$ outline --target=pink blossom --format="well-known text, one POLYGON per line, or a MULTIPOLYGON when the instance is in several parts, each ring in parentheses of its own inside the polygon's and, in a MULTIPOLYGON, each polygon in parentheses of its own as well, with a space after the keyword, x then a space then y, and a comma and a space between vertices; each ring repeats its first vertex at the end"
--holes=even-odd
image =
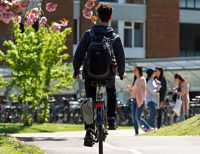
POLYGON ((58 23, 54 23, 52 27, 53 31, 57 31, 61 29, 61 25, 58 23))
POLYGON ((38 20, 40 12, 41 11, 37 8, 34 8, 31 10, 30 17, 34 22, 37 20, 38 20))
POLYGON ((11 9, 14 10, 12 11, 18 13, 22 11, 21 1, 17 0, 13 0, 12 3, 11 9))
POLYGON ((65 19, 63 19, 62 21, 61 19, 61 24, 59 24, 63 27, 66 27, 68 25, 69 21, 65 19))
POLYGON ((6 10, 5 6, 1 5, 0 6, 0 13, 2 13, 6 12, 6 10))
POLYGON ((85 8, 90 9, 92 9, 94 7, 95 3, 95 1, 87 1, 85 5, 85 8))
POLYGON ((26 21, 26 25, 29 26, 33 25, 35 21, 36 22, 38 19, 40 14, 40 10, 38 8, 34 8, 30 11, 26 11, 25 16, 26 21))
POLYGON ((14 14, 11 12, 4 12, 2 15, 1 19, 4 23, 8 24, 12 18, 14 14))
POLYGON ((57 4, 51 3, 52 2, 46 4, 46 10, 49 12, 54 12, 56 10, 57 6, 57 4))
POLYGON ((19 0, 12 0, 12 4, 16 6, 19 6, 21 4, 19 0))
POLYGON ((12 20, 13 20, 14 23, 21 23, 21 16, 17 16, 19 15, 15 16, 14 16, 12 20))
POLYGON ((45 25, 47 21, 46 17, 42 17, 39 22, 40 27, 41 26, 45 25))
POLYGON ((26 26, 28 26, 28 27, 33 25, 34 23, 32 20, 28 19, 25 21, 26 26))
POLYGON ((30 11, 26 11, 25 16, 26 21, 25 22, 27 26, 32 26, 34 23, 33 19, 31 17, 31 12, 30 11))
POLYGON ((92 19, 91 18, 93 14, 93 11, 92 11, 89 9, 86 8, 82 11, 84 18, 88 19, 92 19))

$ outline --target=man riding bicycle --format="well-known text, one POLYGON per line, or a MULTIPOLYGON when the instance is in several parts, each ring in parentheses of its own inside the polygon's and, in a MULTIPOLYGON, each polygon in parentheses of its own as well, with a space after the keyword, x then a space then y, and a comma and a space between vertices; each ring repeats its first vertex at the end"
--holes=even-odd
MULTIPOLYGON (((106 37, 104 39, 109 41, 110 45, 109 49, 111 53, 111 56, 113 52, 112 60, 115 61, 116 65, 110 68, 111 69, 108 77, 107 78, 106 93, 107 91, 107 109, 108 129, 111 130, 115 130, 116 128, 116 98, 115 77, 116 73, 115 68, 117 71, 120 79, 123 80, 124 73, 125 69, 125 58, 124 51, 120 37, 117 35, 109 25, 109 21, 111 20, 112 10, 112 6, 108 3, 101 3, 96 7, 98 17, 100 21, 99 20, 99 24, 96 24, 92 26, 92 28, 86 31, 85 32, 79 44, 75 53, 73 61, 74 73, 74 78, 78 78, 80 73, 80 68, 83 63, 83 70, 82 74, 84 79, 85 79, 85 87, 86 97, 95 100, 96 94, 96 87, 92 86, 91 82, 93 81, 93 80, 87 72, 88 72, 87 62, 92 60, 89 60, 88 56, 90 53, 89 51, 92 45, 93 41, 93 37, 98 38, 95 36, 101 36, 106 37)), ((93 138, 91 132, 94 128, 94 123, 90 124, 85 123, 85 127, 86 133, 84 140, 84 145, 87 146, 91 146, 90 141, 93 142, 93 138)), ((102 60, 102 68, 104 64, 102 60)), ((94 68, 99 66, 95 65, 94 68)))

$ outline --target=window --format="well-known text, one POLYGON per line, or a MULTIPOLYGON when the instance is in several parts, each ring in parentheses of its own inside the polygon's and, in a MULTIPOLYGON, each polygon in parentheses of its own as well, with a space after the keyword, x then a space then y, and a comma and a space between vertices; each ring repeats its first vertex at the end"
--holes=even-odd
POLYGON ((200 24, 191 24, 181 23, 180 26, 180 48, 181 54, 180 56, 188 57, 189 56, 200 56, 200 28, 200 24))
POLYGON ((118 0, 98 0, 101 2, 118 2, 118 0))
POLYGON ((180 7, 186 8, 184 7, 188 6, 186 4, 186 0, 180 0, 180 7))
POLYGON ((144 48, 144 23, 142 22, 124 22, 124 45, 125 47, 134 48, 132 47, 139 48, 144 48))
POLYGON ((200 0, 196 0, 196 8, 200 8, 200 0))
POLYGON ((127 3, 136 4, 145 4, 145 0, 126 0, 125 2, 127 3))
POLYGON ((181 7, 179 8, 183 8, 186 9, 184 8, 189 9, 200 9, 200 0, 180 0, 179 6, 181 7))
POLYGON ((118 21, 113 21, 115 20, 111 21, 111 26, 114 30, 115 33, 118 33, 118 21))
POLYGON ((187 0, 187 7, 190 8, 194 8, 195 6, 195 0, 187 0))
POLYGON ((124 46, 127 47, 132 47, 132 22, 125 22, 125 23, 124 27, 125 25, 124 30, 124 46))
POLYGON ((144 24, 143 23, 135 22, 134 25, 134 47, 143 47, 144 46, 143 43, 143 34, 144 24))

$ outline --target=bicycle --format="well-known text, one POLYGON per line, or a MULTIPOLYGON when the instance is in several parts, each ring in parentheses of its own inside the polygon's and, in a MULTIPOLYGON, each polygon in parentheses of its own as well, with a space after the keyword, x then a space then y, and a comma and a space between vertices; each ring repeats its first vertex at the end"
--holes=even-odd
MULTIPOLYGON (((103 99, 103 92, 102 90, 104 86, 105 86, 107 82, 99 82, 95 81, 91 83, 96 87, 96 99, 92 101, 92 107, 90 108, 93 108, 93 115, 94 127, 94 131, 91 133, 94 135, 94 139, 91 145, 90 145, 91 147, 94 143, 98 143, 99 145, 99 154, 103 154, 103 142, 105 141, 107 134, 108 136, 107 129, 107 119, 106 108, 106 104, 104 100, 103 99)), ((89 98, 87 98, 87 99, 83 101, 83 104, 89 100, 91 99, 89 98)))

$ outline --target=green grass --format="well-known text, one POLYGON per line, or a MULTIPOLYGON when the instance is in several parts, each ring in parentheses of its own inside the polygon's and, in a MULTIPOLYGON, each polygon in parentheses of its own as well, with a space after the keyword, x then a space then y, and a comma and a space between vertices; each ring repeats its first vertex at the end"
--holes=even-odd
POLYGON ((190 135, 196 135, 194 136, 198 135, 199 137, 200 133, 200 115, 197 115, 193 117, 188 119, 187 120, 180 123, 174 124, 170 126, 162 128, 158 130, 150 132, 143 134, 141 135, 147 136, 145 135, 150 136, 173 136, 190 135))
POLYGON ((79 125, 63 124, 48 123, 40 124, 34 124, 31 126, 25 126, 21 123, 10 123, 2 124, 1 122, 0 127, 0 134, 1 132, 5 134, 6 133, 31 133, 48 132, 54 132, 71 131, 79 131, 84 129, 83 125, 79 125))
POLYGON ((35 146, 31 145, 27 145, 20 141, 14 138, 6 136, 0 136, 0 153, 3 154, 44 154, 44 152, 35 146))
MULTIPOLYGON (((80 131, 84 130, 84 126, 82 125, 64 124, 51 123, 39 124, 33 124, 33 125, 29 127, 24 125, 20 123, 5 123, 7 124, 0 123, 0 135, 1 133, 3 134, 20 133, 32 133, 49 132, 55 132, 72 131, 80 131)), ((126 127, 120 127, 117 129, 132 129, 132 126, 128 126, 126 127)))

